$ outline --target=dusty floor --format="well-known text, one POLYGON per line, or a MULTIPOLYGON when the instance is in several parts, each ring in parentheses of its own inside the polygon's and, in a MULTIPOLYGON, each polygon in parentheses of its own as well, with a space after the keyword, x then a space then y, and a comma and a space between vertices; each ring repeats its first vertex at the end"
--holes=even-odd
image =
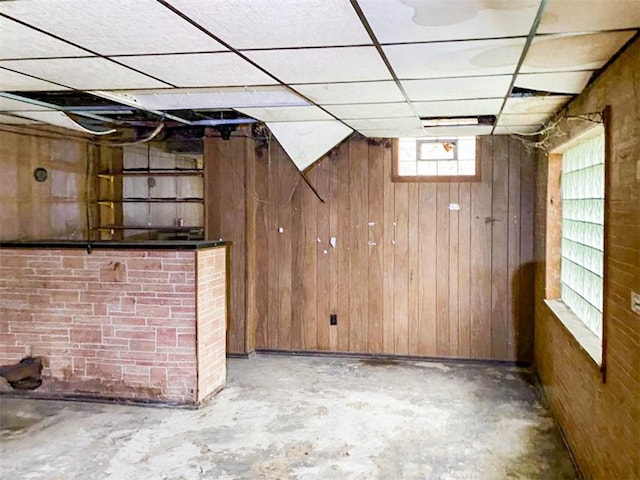
POLYGON ((408 362, 392 363, 316 357, 257 356, 248 360, 230 359, 228 385, 208 406, 199 411, 0 398, 0 479, 84 480, 89 479, 135 480, 202 479, 444 479, 575 479, 575 472, 548 411, 541 404, 528 372, 515 368, 408 362))

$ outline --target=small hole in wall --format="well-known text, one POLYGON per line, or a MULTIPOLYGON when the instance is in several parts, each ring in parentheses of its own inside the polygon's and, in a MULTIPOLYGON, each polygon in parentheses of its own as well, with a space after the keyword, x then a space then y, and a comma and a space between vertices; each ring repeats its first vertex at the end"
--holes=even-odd
POLYGON ((46 169, 41 167, 37 167, 33 172, 34 178, 37 182, 42 182, 46 181, 48 177, 48 173, 46 169))

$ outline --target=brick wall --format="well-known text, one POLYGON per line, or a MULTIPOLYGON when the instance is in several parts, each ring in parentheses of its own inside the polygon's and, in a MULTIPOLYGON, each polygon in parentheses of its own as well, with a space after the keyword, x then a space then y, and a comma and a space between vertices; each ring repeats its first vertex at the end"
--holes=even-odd
POLYGON ((201 402, 221 388, 225 384, 226 372, 226 357, 225 353, 226 333, 226 314, 227 310, 226 299, 226 258, 224 248, 201 250, 197 252, 197 309, 198 313, 197 334, 198 382, 197 401, 201 402))
POLYGON ((84 249, 14 249, 2 248, 0 254, 0 364, 13 363, 28 355, 43 357, 45 365, 43 372, 44 382, 37 392, 42 394, 121 398, 194 404, 197 400, 196 316, 196 251, 95 250, 90 255, 84 249))
MULTIPOLYGON (((581 469, 588 479, 625 480, 640 479, 640 345, 640 317, 630 310, 630 291, 640 292, 640 182, 637 163, 640 159, 640 70, 637 65, 640 54, 640 41, 636 41, 571 106, 569 114, 576 115, 603 110, 606 105, 611 105, 611 121, 610 130, 612 145, 609 169, 610 175, 607 205, 607 271, 605 307, 607 330, 607 380, 604 384, 598 368, 543 303, 545 292, 545 252, 549 246, 545 242, 547 217, 553 209, 545 202, 548 183, 548 160, 542 156, 538 165, 537 181, 536 242, 536 257, 539 261, 536 278, 536 320, 535 361, 542 384, 554 412, 581 469)), ((563 123, 559 128, 569 133, 555 143, 568 138, 580 128, 579 121, 563 123)))

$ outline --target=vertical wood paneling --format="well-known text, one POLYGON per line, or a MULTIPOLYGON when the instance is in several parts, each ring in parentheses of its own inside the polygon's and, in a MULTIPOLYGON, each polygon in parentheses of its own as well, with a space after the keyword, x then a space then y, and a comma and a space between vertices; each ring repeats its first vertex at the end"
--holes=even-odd
POLYGON ((320 240, 316 245, 317 281, 316 311, 317 319, 317 349, 325 351, 330 350, 330 330, 329 319, 331 299, 330 258, 330 213, 332 201, 329 173, 330 163, 326 159, 316 166, 316 187, 325 200, 324 204, 317 202, 317 235, 320 240))
MULTIPOLYGON (((267 331, 267 348, 279 348, 279 339, 278 320, 280 315, 279 292, 280 279, 279 258, 279 249, 278 245, 280 240, 278 214, 279 207, 289 200, 280 194, 279 171, 280 162, 275 151, 274 142, 270 142, 267 153, 268 157, 268 167, 267 186, 268 196, 267 241, 268 273, 269 281, 267 289, 268 295, 268 317, 259 320, 268 322, 267 331)), ((284 208, 291 208, 287 204, 284 208)))
MULTIPOLYGON (((278 326, 278 348, 287 350, 300 348, 300 328, 295 330, 295 343, 292 343, 292 276, 300 270, 292 268, 299 260, 299 254, 293 255, 292 248, 293 239, 299 237, 299 222, 294 229, 292 222, 292 213, 299 207, 300 197, 298 189, 293 190, 295 182, 291 181, 291 171, 293 166, 282 149, 278 148, 274 153, 278 166, 278 177, 280 198, 291 198, 287 193, 293 191, 292 207, 278 208, 277 215, 278 228, 282 229, 282 233, 278 233, 278 240, 277 244, 278 250, 278 302, 279 314, 277 318, 278 326)), ((299 323, 301 312, 297 311, 296 320, 299 323)), ((296 241, 296 248, 300 245, 296 241)), ((300 296, 299 291, 295 298, 300 296)))
POLYGON ((368 322, 368 351, 372 353, 383 351, 383 297, 380 293, 383 289, 383 252, 385 239, 383 234, 384 224, 384 198, 383 194, 384 184, 384 146, 380 144, 373 144, 369 146, 368 159, 368 239, 371 244, 368 249, 368 265, 367 280, 368 290, 367 294, 368 298, 367 318, 368 322))
MULTIPOLYGON (((302 257, 303 261, 301 274, 299 279, 300 283, 293 284, 302 289, 302 350, 317 350, 318 321, 317 314, 317 290, 319 281, 317 277, 317 252, 319 245, 317 231, 318 208, 319 200, 310 188, 302 188, 301 193, 303 199, 301 213, 295 216, 301 220, 303 228, 302 257)), ((316 184, 317 177, 315 169, 308 173, 307 177, 312 184, 316 184)))
POLYGON ((520 151, 521 163, 520 201, 520 239, 519 298, 516 306, 519 310, 519 321, 515 335, 517 339, 517 360, 528 362, 533 360, 534 326, 534 286, 535 280, 534 257, 534 228, 535 190, 535 167, 534 158, 531 153, 525 154, 521 147, 520 151))
MULTIPOLYGON (((458 279, 459 275, 458 267, 460 250, 459 245, 459 211, 453 210, 447 210, 449 214, 449 305, 449 318, 448 322, 449 328, 449 355, 456 357, 460 357, 459 346, 459 309, 460 295, 458 279)), ((459 183, 451 183, 449 187, 449 202, 459 204, 459 183)))
POLYGON ((408 353, 411 355, 419 355, 419 316, 420 302, 416 300, 420 298, 419 285, 419 217, 420 213, 419 192, 419 183, 409 183, 408 188, 408 289, 408 353))
POLYGON ((518 359, 518 343, 517 334, 520 322, 520 242, 521 216, 520 212, 521 206, 520 200, 521 190, 521 170, 522 162, 526 160, 526 156, 521 155, 521 146, 517 140, 510 138, 509 145, 508 168, 509 172, 508 187, 509 196, 508 201, 508 284, 509 292, 508 296, 509 302, 508 307, 510 320, 507 326, 507 358, 514 360, 518 359))
POLYGON ((449 278, 450 274, 449 253, 450 248, 449 241, 449 212, 448 208, 449 200, 449 184, 445 183, 438 183, 436 192, 437 196, 436 203, 436 272, 437 276, 436 283, 436 354, 439 356, 451 356, 449 338, 450 323, 449 316, 449 278))
POLYGON ((458 306, 458 354, 460 357, 467 358, 471 356, 471 303, 470 299, 471 287, 471 265, 470 261, 471 257, 471 185, 467 182, 459 184, 459 198, 460 210, 458 213, 458 223, 459 227, 458 232, 458 306))
MULTIPOLYGON (((334 150, 330 158, 325 162, 330 162, 328 166, 329 170, 329 183, 330 199, 329 226, 330 236, 329 241, 333 238, 338 239, 338 217, 339 199, 338 195, 339 181, 339 176, 338 159, 340 158, 338 152, 334 150)), ((330 310, 329 314, 338 314, 338 309, 339 288, 338 267, 338 248, 329 246, 330 275, 330 310)), ((335 325, 330 327, 329 337, 330 349, 332 351, 338 350, 338 327, 335 325)))
POLYGON ((509 137, 502 137, 493 139, 493 150, 492 189, 492 208, 491 277, 491 304, 492 308, 491 353, 492 358, 499 359, 508 358, 507 341, 509 313, 508 231, 509 223, 508 212, 509 188, 509 137))
POLYGON ((419 285, 420 319, 418 335, 419 339, 419 355, 433 357, 437 355, 436 346, 436 291, 435 287, 437 279, 436 262, 436 223, 437 183, 425 183, 420 185, 419 201, 420 205, 419 246, 419 285))
POLYGON ((349 181, 350 175, 350 158, 348 144, 344 144, 339 148, 338 173, 338 207, 339 211, 338 220, 337 246, 338 258, 338 300, 337 313, 338 317, 337 330, 337 351, 349 352, 349 326, 350 318, 349 313, 350 291, 351 286, 350 277, 350 254, 352 230, 350 223, 349 181))
POLYGON ((391 182, 392 166, 391 149, 385 148, 384 155, 384 183, 382 192, 383 196, 383 228, 384 232, 383 237, 383 289, 382 293, 383 303, 383 352, 395 352, 395 290, 395 238, 396 234, 395 215, 395 184, 391 182))
POLYGON ((395 247, 394 270, 394 343, 395 353, 404 355, 408 354, 408 277, 409 273, 408 254, 408 207, 408 184, 395 184, 395 247))
POLYGON ((271 255, 264 254, 270 252, 269 245, 269 231, 273 228, 269 222, 269 218, 272 200, 269 196, 269 183, 261 179, 269 179, 269 164, 267 150, 263 148, 257 150, 255 155, 256 175, 255 190, 256 198, 255 234, 256 254, 255 258, 256 280, 256 336, 255 340, 256 348, 265 348, 269 345, 268 336, 268 322, 263 320, 269 317, 269 295, 260 294, 262 290, 269 292, 273 282, 271 278, 269 264, 271 255))

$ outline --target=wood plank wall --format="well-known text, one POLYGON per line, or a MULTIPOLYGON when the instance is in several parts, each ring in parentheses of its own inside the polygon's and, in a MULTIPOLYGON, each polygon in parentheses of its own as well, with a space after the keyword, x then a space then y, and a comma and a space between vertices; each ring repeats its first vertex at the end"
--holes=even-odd
POLYGON ((207 150, 205 163, 215 164, 217 179, 207 177, 208 202, 217 203, 216 211, 228 213, 219 223, 221 236, 233 241, 233 302, 229 344, 231 352, 246 352, 255 340, 255 349, 321 351, 531 361, 532 342, 532 288, 534 161, 519 140, 506 137, 483 137, 479 145, 483 179, 476 183, 391 183, 391 143, 351 139, 330 153, 307 174, 326 202, 322 204, 302 181, 290 160, 274 140, 270 148, 252 149, 245 140, 215 141, 219 146, 207 150), (255 286, 250 306, 236 297, 245 295, 248 277, 255 286), (256 338, 241 338, 253 324, 256 338), (338 314, 337 326, 329 326, 329 314, 338 314), (449 211, 449 203, 460 203, 460 211, 449 211), (240 156, 251 153, 244 167, 240 156), (330 246, 331 236, 336 238, 336 248, 330 246), (247 251, 253 260, 247 266, 247 251))

